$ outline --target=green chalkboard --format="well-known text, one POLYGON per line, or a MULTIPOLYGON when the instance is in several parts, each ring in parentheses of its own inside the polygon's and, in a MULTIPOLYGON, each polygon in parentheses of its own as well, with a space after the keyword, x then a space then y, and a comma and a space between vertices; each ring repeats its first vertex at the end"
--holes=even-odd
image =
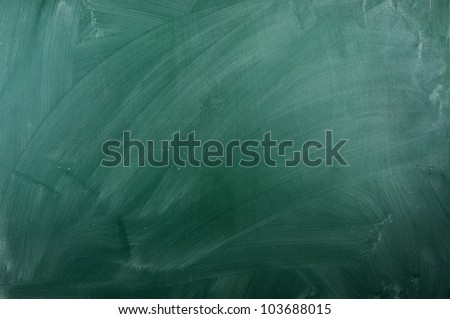
MULTIPOLYGON (((128 0, 0 0, 0 297, 11 298, 450 298, 450 201, 449 68, 450 8, 448 0, 128 0), (261 141, 268 136, 279 142, 292 141, 302 153, 287 149, 248 149, 218 166, 203 158, 200 165, 170 163, 159 168, 148 164, 148 155, 175 157, 172 145, 177 131, 183 140, 193 131, 197 140, 210 141, 214 150, 233 141, 261 141), (303 154, 297 165, 280 165, 278 159, 303 154), (148 140, 155 141, 154 151, 142 150, 148 140), (339 155, 331 147, 339 145, 339 155)), ((228 155, 240 149, 224 147, 228 155)))

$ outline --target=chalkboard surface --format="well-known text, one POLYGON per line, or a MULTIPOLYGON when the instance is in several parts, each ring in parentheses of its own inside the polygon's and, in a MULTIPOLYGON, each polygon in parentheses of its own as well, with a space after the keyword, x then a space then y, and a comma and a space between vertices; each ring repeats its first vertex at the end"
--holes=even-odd
MULTIPOLYGON (((143 298, 450 298, 450 208, 449 63, 450 9, 448 0, 171 0, 0 0, 0 296, 6 298, 143 298), (185 138, 190 131, 203 140, 260 140, 267 131, 278 141, 323 141, 327 131, 333 133, 334 142, 347 140, 341 150, 346 166, 333 159, 331 165, 309 166, 270 165, 201 167, 170 165, 163 167, 139 166, 135 147, 129 167, 100 165, 105 156, 101 146, 108 140, 119 140, 129 131, 135 140, 165 140, 178 131, 185 138)), ((321 154, 318 146, 311 160, 321 154)))

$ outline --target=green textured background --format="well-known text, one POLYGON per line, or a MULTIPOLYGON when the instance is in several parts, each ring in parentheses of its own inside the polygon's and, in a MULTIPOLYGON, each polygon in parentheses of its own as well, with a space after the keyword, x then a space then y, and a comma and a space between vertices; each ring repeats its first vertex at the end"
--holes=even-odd
POLYGON ((0 0, 0 297, 195 297, 405 298, 426 297, 450 297, 450 217, 449 60, 449 0, 290 0, 0 0), (349 138, 344 154, 351 167, 241 168, 100 168, 102 142, 110 138, 120 138, 123 130, 131 130, 134 138, 167 138, 174 132, 196 130, 198 137, 220 139, 261 137, 269 129, 277 139, 320 139, 325 129, 333 129, 337 138, 349 138))

